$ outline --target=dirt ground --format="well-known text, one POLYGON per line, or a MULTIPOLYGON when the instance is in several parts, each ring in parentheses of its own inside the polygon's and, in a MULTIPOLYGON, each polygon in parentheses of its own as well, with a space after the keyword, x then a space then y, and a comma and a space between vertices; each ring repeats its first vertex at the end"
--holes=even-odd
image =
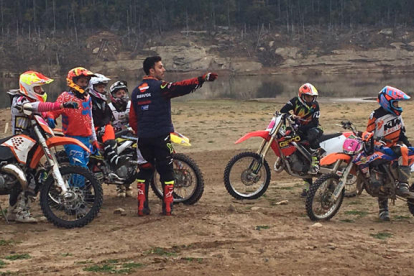
MULTIPOLYGON (((409 241, 414 239, 413 226, 414 220, 404 202, 398 200, 395 206, 391 206, 391 222, 383 223, 377 219, 378 210, 376 200, 365 193, 358 197, 345 199, 339 212, 331 221, 315 224, 306 216, 304 201, 299 195, 302 188, 301 180, 282 173, 278 176, 273 170, 271 183, 265 195, 255 201, 236 201, 228 194, 223 183, 223 171, 230 158, 239 152, 247 150, 256 151, 261 141, 254 139, 236 146, 233 142, 247 132, 265 128, 275 108, 280 108, 288 99, 274 99, 266 101, 232 101, 228 100, 181 102, 173 102, 173 119, 177 130, 191 138, 192 148, 176 147, 176 150, 187 154, 196 160, 204 175, 205 191, 200 201, 192 206, 176 205, 174 217, 160 216, 161 206, 154 194, 150 195, 151 216, 136 217, 136 198, 119 199, 115 195, 115 186, 104 186, 104 203, 98 218, 84 228, 67 230, 57 228, 45 221, 32 225, 8 224, 0 218, 0 275, 95 275, 118 274, 141 275, 412 275, 414 247, 409 241), (113 211, 120 206, 126 210, 127 216, 114 215, 113 211), (281 200, 288 200, 288 205, 277 205, 281 200)), ((322 117, 321 121, 326 133, 339 132, 341 127, 334 125, 345 119, 350 119, 360 130, 364 128, 371 110, 377 107, 376 102, 348 102, 325 100, 321 102, 322 117)), ((409 138, 414 139, 414 121, 407 120, 414 115, 414 102, 403 103, 409 138)), ((9 110, 1 110, 0 115, 0 129, 3 136, 5 123, 9 121, 9 110)), ((32 209, 35 216, 42 216, 37 201, 32 209)), ((0 202, 3 208, 7 208, 7 196, 0 196, 0 202)), ((273 164, 274 157, 269 153, 268 158, 269 164, 273 164)))

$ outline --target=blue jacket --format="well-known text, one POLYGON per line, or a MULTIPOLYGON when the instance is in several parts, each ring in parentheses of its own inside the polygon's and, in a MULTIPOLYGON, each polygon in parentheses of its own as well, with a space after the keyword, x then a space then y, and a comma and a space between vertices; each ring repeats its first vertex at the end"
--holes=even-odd
POLYGON ((202 78, 196 78, 185 80, 178 82, 167 82, 158 80, 152 77, 144 77, 143 81, 133 90, 131 98, 130 121, 130 125, 135 131, 138 137, 147 138, 157 137, 169 134, 174 131, 171 116, 171 98, 185 95, 190 93, 202 86, 203 82, 202 78))

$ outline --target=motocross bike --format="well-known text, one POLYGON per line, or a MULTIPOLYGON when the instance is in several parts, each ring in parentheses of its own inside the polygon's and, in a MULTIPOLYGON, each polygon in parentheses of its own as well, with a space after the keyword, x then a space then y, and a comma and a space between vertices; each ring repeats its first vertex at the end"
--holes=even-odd
MULTIPOLYGON (((277 156, 274 169, 277 173, 284 171, 293 176, 305 179, 315 177, 317 174, 330 172, 332 168, 322 167, 316 172, 309 172, 312 157, 308 149, 308 141, 302 141, 297 132, 298 125, 290 114, 283 114, 276 111, 273 115, 272 119, 266 130, 252 132, 245 135, 235 142, 237 144, 253 137, 259 137, 264 138, 257 153, 253 152, 242 152, 233 157, 228 163, 224 172, 224 180, 225 186, 230 195, 237 199, 256 199, 263 195, 269 186, 271 175, 270 169, 265 157, 270 147, 277 156)), ((354 132, 347 132, 328 135, 323 135, 320 139, 321 145, 326 147, 325 151, 330 152, 337 148, 341 148, 343 141, 354 132)), ((355 132, 350 122, 342 122, 342 126, 346 129, 350 129, 355 132)), ((354 180, 351 175, 347 182, 353 182, 354 180)))
MULTIPOLYGON (((343 168, 341 174, 335 173, 324 174, 313 183, 307 196, 306 203, 306 210, 309 217, 312 221, 323 220, 329 220, 337 213, 343 201, 345 184, 344 179, 351 173, 355 174, 359 172, 357 179, 357 191, 360 195, 364 189, 373 197, 385 197, 395 201, 398 197, 407 202, 409 210, 414 216, 414 197, 405 198, 399 197, 396 193, 398 182, 398 158, 390 148, 374 146, 375 141, 381 141, 388 142, 383 138, 374 138, 372 133, 364 133, 363 137, 350 137, 345 141, 342 152, 334 153, 328 155, 321 160, 321 165, 332 165, 336 168, 340 168, 341 164, 347 164, 343 168)), ((409 165, 414 165, 414 148, 409 146, 409 165)), ((413 191, 414 187, 410 186, 410 191, 413 191)))
POLYGON ((30 124, 28 134, 18 134, 0 140, 0 195, 18 194, 22 191, 26 193, 36 195, 40 190, 40 206, 45 217, 56 226, 66 228, 83 227, 92 221, 100 211, 103 199, 103 193, 102 188, 95 176, 87 169, 75 166, 60 166, 55 155, 57 146, 69 144, 75 144, 89 151, 85 146, 76 139, 65 137, 57 137, 42 117, 34 113, 23 105, 17 108, 24 112, 30 120, 30 124), (29 189, 34 183, 35 189, 29 189))
MULTIPOLYGON (((142 157, 138 158, 137 153, 137 137, 133 135, 130 129, 126 129, 116 133, 116 138, 118 146, 117 151, 118 155, 128 157, 129 161, 126 165, 122 166, 115 171, 112 171, 108 163, 103 156, 103 152, 95 151, 90 155, 88 166, 101 183, 130 186, 136 180, 136 176, 138 164, 140 158, 145 161, 142 157)), ((194 160, 185 155, 174 151, 173 156, 173 163, 175 176, 174 195, 174 203, 183 203, 187 205, 191 205, 196 203, 201 198, 204 191, 204 183, 203 176, 198 166, 194 160)), ((159 199, 163 199, 163 192, 158 173, 155 173, 150 184, 152 189, 159 199)), ((175 132, 170 134, 172 142, 181 145, 190 146, 189 139, 181 134, 175 132)), ((59 153, 60 162, 69 162, 65 151, 59 153)))

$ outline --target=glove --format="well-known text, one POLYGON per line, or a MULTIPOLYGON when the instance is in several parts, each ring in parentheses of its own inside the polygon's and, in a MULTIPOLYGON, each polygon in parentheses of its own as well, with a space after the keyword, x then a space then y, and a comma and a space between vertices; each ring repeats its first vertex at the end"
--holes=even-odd
POLYGON ((99 151, 103 150, 102 149, 101 145, 100 144, 97 140, 96 140, 92 142, 92 146, 99 151))
POLYGON ((79 106, 77 102, 75 102, 69 101, 71 102, 67 102, 63 103, 63 108, 78 109, 79 106))
POLYGON ((50 128, 54 129, 55 128, 57 123, 55 119, 48 117, 47 120, 47 122, 50 128))
POLYGON ((217 79, 218 75, 217 73, 209 72, 207 73, 206 73, 200 78, 204 81, 215 81, 213 80, 217 79))
POLYGON ((105 125, 103 126, 98 128, 96 132, 97 136, 100 137, 102 137, 105 133, 106 127, 105 125))

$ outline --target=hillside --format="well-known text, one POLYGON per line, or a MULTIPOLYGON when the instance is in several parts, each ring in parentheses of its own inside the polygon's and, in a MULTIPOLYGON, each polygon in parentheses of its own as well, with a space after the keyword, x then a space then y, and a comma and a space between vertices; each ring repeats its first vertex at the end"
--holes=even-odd
POLYGON ((135 76, 142 74, 141 69, 142 60, 147 56, 156 54, 161 55, 168 70, 180 72, 212 70, 221 70, 230 74, 290 73, 301 74, 366 73, 413 73, 414 69, 412 61, 414 53, 414 29, 401 27, 397 28, 382 28, 366 27, 334 29, 311 27, 287 33, 283 27, 272 27, 263 25, 255 29, 217 28, 213 31, 173 31, 150 35, 142 34, 134 39, 109 31, 98 31, 91 35, 87 33, 76 34, 79 38, 78 42, 67 38, 71 35, 64 33, 54 33, 52 37, 48 35, 27 37, 19 36, 14 40, 3 41, 0 53, 0 77, 12 77, 28 69, 39 70, 51 76, 62 76, 71 68, 77 66, 87 67, 94 71, 114 76, 121 74, 135 76))

